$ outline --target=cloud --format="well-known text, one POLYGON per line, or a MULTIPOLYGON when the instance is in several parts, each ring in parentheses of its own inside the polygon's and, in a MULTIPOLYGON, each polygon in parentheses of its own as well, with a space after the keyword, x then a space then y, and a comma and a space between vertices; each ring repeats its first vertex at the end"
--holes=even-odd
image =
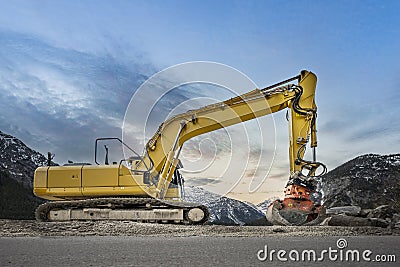
MULTIPOLYGON (((75 50, 56 47, 34 36, 7 31, 0 31, 0 61, 5 64, 0 64, 0 92, 2 96, 0 100, 1 115, 3 119, 0 124, 3 130, 22 139, 30 146, 43 153, 50 151, 56 154, 56 161, 63 164, 68 158, 76 161, 93 162, 93 146, 95 138, 107 136, 121 137, 121 129, 125 111, 131 97, 137 88, 152 74, 149 70, 150 63, 146 61, 127 64, 117 58, 81 52, 75 50)), ((176 76, 158 80, 148 88, 145 94, 151 98, 159 98, 148 117, 147 132, 151 136, 159 124, 171 116, 231 97, 235 95, 223 88, 202 83, 178 86, 160 98, 155 87, 167 87, 180 77, 176 76)), ((130 144, 140 152, 144 145, 141 134, 143 130, 137 124, 128 125, 133 132, 130 144)), ((142 108, 153 104, 143 98, 135 102, 133 116, 137 117, 148 116, 141 113, 142 108)), ((220 133, 212 134, 222 154, 230 149, 229 139, 220 138, 220 133)), ((114 156, 118 160, 124 156, 118 148, 114 156)), ((248 146, 247 142, 240 141, 239 145, 248 146)), ((229 130, 234 132, 243 127, 242 126, 229 130)))
MULTIPOLYGON (((94 141, 97 137, 121 136, 121 128, 126 108, 132 95, 139 86, 153 73, 149 72, 149 62, 137 62, 129 64, 112 57, 81 52, 75 50, 56 47, 34 36, 2 31, 0 35, 0 63, 0 91, 1 129, 20 138, 29 146, 43 153, 50 151, 56 154, 55 160, 62 164, 69 160, 93 163, 94 141)), ((246 175, 245 169, 249 160, 252 170, 259 162, 258 157, 263 142, 257 122, 246 123, 247 133, 242 124, 220 130, 190 141, 184 146, 185 150, 181 156, 188 158, 195 156, 193 152, 206 137, 215 144, 215 152, 209 143, 202 160, 192 162, 191 168, 204 168, 203 164, 216 159, 215 165, 205 171, 187 176, 191 184, 202 185, 220 186, 221 193, 234 186, 238 179, 246 175)), ((167 87, 174 83, 173 79, 178 77, 168 77, 151 85, 145 93, 151 99, 159 99, 148 116, 147 132, 151 135, 162 121, 176 114, 235 96, 232 92, 220 87, 203 83, 182 85, 172 89, 163 96, 158 95, 156 87, 167 87)), ((141 153, 144 146, 141 127, 133 123, 130 127, 132 134, 129 144, 141 153)), ((134 103, 133 117, 147 116, 141 112, 145 106, 153 105, 145 97, 134 103)), ((110 152, 110 161, 119 161, 123 156, 119 144, 109 142, 110 152)), ((100 163, 104 158, 104 149, 101 143, 97 157, 100 163)))
POLYGON ((111 57, 101 56, 55 47, 32 36, 10 32, 1 31, 0 36, 0 44, 2 48, 0 52, 0 107, 2 119, 0 125, 2 129, 24 140, 27 144, 43 153, 49 150, 57 154, 56 160, 62 163, 69 159, 75 159, 79 161, 93 161, 93 143, 95 138, 102 136, 121 136, 121 126, 125 109, 133 92, 149 75, 146 71, 141 69, 141 63, 126 65, 111 57))

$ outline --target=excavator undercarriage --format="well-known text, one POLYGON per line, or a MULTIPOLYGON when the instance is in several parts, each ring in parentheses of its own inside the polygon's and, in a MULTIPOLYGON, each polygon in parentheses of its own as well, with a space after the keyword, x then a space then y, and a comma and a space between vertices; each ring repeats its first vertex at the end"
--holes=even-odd
POLYGON ((168 201, 162 201, 152 198, 140 198, 123 197, 119 198, 99 198, 80 200, 54 201, 43 204, 36 209, 36 219, 40 221, 59 221, 82 220, 127 220, 140 222, 165 223, 202 224, 207 223, 209 216, 209 212, 206 206, 199 204, 186 202, 168 201))

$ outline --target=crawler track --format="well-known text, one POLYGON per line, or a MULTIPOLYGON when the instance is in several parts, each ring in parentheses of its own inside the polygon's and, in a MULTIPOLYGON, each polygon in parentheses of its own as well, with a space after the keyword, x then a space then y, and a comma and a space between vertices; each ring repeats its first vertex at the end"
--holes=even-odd
POLYGON ((209 216, 209 212, 207 207, 201 204, 195 203, 176 201, 163 201, 151 198, 130 198, 100 198, 80 200, 74 200, 56 201, 48 202, 39 206, 35 213, 37 221, 57 221, 80 220, 126 220, 157 223, 158 222, 180 224, 180 223, 189 224, 204 224, 208 222, 209 216))

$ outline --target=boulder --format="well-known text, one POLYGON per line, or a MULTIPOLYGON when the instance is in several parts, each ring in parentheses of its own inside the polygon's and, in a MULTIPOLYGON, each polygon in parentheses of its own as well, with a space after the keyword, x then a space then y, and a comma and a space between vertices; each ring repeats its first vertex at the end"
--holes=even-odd
POLYGON ((388 205, 382 205, 372 210, 368 213, 367 218, 376 218, 383 219, 392 218, 396 211, 388 205))
POLYGON ((351 216, 356 216, 360 215, 361 209, 361 207, 357 206, 341 206, 339 207, 333 207, 326 210, 326 214, 328 215, 333 214, 343 214, 351 216))
POLYGON ((362 209, 360 212, 359 216, 363 217, 367 217, 368 215, 372 210, 373 209, 362 209))
POLYGON ((392 227, 396 229, 400 229, 400 214, 396 213, 397 214, 393 214, 393 216, 391 222, 392 227))

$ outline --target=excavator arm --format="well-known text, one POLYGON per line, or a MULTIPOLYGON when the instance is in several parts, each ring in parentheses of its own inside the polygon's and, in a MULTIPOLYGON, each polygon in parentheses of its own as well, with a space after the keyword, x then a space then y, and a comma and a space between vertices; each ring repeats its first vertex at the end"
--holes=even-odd
POLYGON ((307 161, 303 159, 306 145, 311 139, 311 147, 315 148, 317 144, 316 135, 316 123, 317 110, 315 102, 315 93, 317 78, 312 72, 302 71, 300 75, 263 89, 257 89, 231 99, 174 116, 161 124, 156 132, 146 145, 146 154, 141 162, 137 163, 133 168, 139 170, 151 165, 150 176, 151 183, 156 187, 148 192, 154 197, 163 199, 179 161, 179 155, 185 141, 202 134, 277 112, 287 108, 290 112, 289 121, 289 143, 290 179, 299 178, 310 180, 315 174, 316 169, 322 165, 314 157, 313 161, 307 161), (298 85, 287 83, 298 80, 298 85), (308 173, 303 174, 304 170, 308 173))

